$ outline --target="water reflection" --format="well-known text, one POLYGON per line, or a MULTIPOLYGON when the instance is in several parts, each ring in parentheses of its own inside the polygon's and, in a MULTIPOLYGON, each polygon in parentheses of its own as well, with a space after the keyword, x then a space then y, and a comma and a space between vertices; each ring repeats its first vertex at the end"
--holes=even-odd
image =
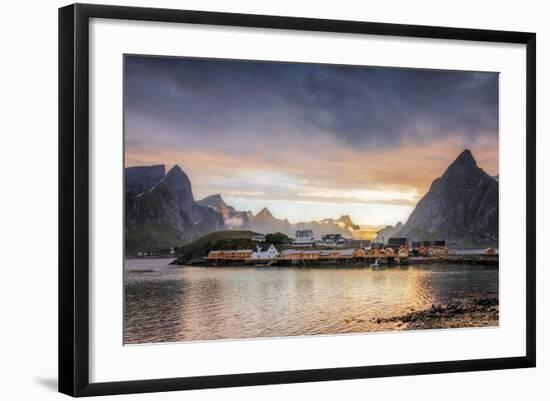
POLYGON ((498 269, 475 266, 434 265, 423 267, 377 269, 317 268, 312 269, 266 268, 173 268, 153 265, 136 270, 128 260, 125 281, 125 316, 124 337, 126 343, 172 342, 195 340, 230 339, 260 337, 347 333, 397 329, 396 323, 373 324, 369 319, 403 314, 415 309, 423 309, 435 303, 444 303, 472 297, 498 294, 498 269))

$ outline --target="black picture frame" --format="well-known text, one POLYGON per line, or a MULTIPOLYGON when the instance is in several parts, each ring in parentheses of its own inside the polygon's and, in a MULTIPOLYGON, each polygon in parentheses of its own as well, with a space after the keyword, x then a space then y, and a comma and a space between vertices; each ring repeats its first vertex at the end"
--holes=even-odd
POLYGON ((536 183, 535 179, 536 111, 536 33, 455 28, 333 20, 164 9, 78 4, 59 8, 59 356, 59 391, 72 396, 84 396, 165 391, 351 379, 534 367, 536 363, 536 257, 536 183), (152 21, 213 25, 394 36, 525 44, 526 48, 526 146, 527 155, 526 262, 526 352, 524 356, 516 357, 370 366, 204 376, 113 382, 89 383, 89 196, 89 100, 88 64, 89 58, 89 23, 91 18, 152 21))

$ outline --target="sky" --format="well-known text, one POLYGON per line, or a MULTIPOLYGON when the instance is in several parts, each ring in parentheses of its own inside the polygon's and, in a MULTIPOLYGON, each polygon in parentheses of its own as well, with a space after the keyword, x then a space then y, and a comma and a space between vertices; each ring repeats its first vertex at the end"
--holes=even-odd
POLYGON ((465 148, 470 149, 479 166, 491 175, 498 175, 498 73, 409 69, 374 67, 126 55, 124 67, 125 166, 164 164, 169 168, 178 164, 190 178, 196 200, 212 194, 221 194, 225 201, 239 210, 250 210, 255 213, 267 206, 276 218, 287 218, 292 222, 316 220, 348 214, 356 224, 375 226, 405 222, 417 202, 427 191, 430 185, 465 148))

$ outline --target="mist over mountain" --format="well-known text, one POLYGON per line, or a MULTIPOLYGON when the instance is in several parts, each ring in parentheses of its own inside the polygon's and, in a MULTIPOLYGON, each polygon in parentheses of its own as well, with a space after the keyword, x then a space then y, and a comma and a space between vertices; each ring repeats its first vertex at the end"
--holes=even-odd
POLYGON ((251 225, 250 223, 253 216, 251 212, 236 211, 234 207, 227 205, 219 193, 207 197, 196 202, 200 205, 209 207, 218 212, 222 215, 226 229, 249 229, 251 225))
POLYGON ((291 234, 294 235, 294 232, 291 233, 292 230, 291 225, 287 219, 279 219, 274 217, 267 207, 265 207, 250 219, 250 226, 253 231, 264 234, 274 232, 280 232, 289 235, 291 234))
POLYGON ((373 241, 373 242, 382 243, 387 243, 388 239, 391 237, 395 237, 400 231, 403 227, 403 224, 399 221, 395 226, 389 225, 380 230, 377 234, 373 241))
POLYGON ((361 231, 360 226, 354 224, 349 215, 342 216, 338 219, 333 219, 329 218, 318 221, 299 222, 294 224, 289 222, 288 219, 280 219, 274 216, 266 206, 255 215, 249 211, 236 211, 234 207, 228 205, 218 193, 207 197, 197 202, 198 203, 212 208, 222 214, 227 229, 239 229, 252 230, 259 233, 268 234, 266 233, 280 232, 292 237, 297 230, 311 229, 314 233, 315 237, 319 239, 325 234, 338 233, 348 238, 352 238, 361 231))
POLYGON ((355 238, 361 230, 360 226, 354 224, 349 215, 344 215, 337 219, 333 219, 329 218, 318 221, 300 222, 295 224, 294 227, 297 230, 301 230, 310 229, 314 232, 315 238, 320 239, 323 235, 336 233, 348 238, 355 238))

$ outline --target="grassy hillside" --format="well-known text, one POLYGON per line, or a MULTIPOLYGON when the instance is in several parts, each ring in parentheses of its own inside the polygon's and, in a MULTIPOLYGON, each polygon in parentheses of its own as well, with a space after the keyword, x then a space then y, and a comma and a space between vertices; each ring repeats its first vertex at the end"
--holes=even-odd
POLYGON ((207 255, 211 250, 222 249, 228 250, 247 249, 255 249, 256 243, 251 239, 256 233, 249 231, 232 231, 220 231, 209 234, 199 238, 196 240, 179 248, 177 252, 179 257, 172 263, 175 264, 182 265, 193 259, 207 255))
POLYGON ((164 249, 181 246, 184 242, 183 240, 177 240, 174 238, 178 238, 178 233, 170 226, 166 224, 142 224, 126 228, 125 249, 126 255, 136 255, 138 251, 157 251, 160 249, 164 249))

